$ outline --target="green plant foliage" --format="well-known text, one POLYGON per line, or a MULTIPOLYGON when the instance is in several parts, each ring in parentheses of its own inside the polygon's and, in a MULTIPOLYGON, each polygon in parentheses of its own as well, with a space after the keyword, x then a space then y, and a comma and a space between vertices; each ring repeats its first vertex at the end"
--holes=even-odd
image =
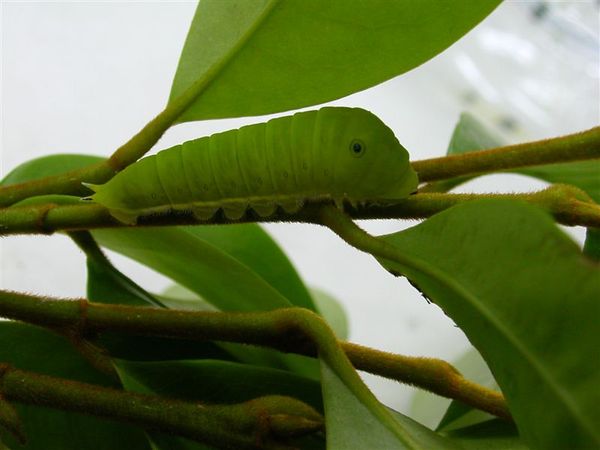
MULTIPOLYGON (((536 166, 518 169, 509 172, 530 176, 551 183, 557 183, 573 185, 585 191, 595 202, 600 203, 600 159, 536 166)), ((506 144, 496 136, 471 114, 463 113, 454 131, 448 150, 448 155, 467 153, 471 151, 482 150, 506 144)), ((586 243, 584 247, 584 253, 596 260, 600 259, 600 243, 599 232, 593 229, 588 229, 586 243)), ((468 176, 432 183, 432 190, 445 192, 473 178, 468 176)))
POLYGON ((584 246, 584 253, 589 257, 595 261, 600 262, 600 229, 588 228, 587 231, 586 238, 584 246))
POLYGON ((199 5, 189 31, 172 87, 170 100, 174 101, 196 82, 203 85, 192 106, 179 118, 179 122, 203 119, 257 115, 289 110, 333 100, 380 83, 420 65, 453 43, 485 17, 499 4, 500 0, 463 1, 441 0, 422 0, 418 2, 394 2, 386 0, 355 2, 349 8, 346 0, 332 0, 324 4, 319 0, 273 0, 237 1, 203 0, 199 5))
MULTIPOLYGON (((316 361, 297 355, 284 355, 273 350, 228 343, 196 342, 179 339, 173 339, 157 337, 124 335, 107 332, 98 337, 98 342, 110 351, 113 357, 137 361, 152 361, 205 358, 238 361, 282 368, 287 367, 306 375, 316 377, 316 361)), ((173 295, 181 296, 185 298, 156 296, 149 293, 119 271, 105 259, 88 257, 88 274, 87 295, 89 300, 104 303, 118 303, 130 305, 155 305, 158 298, 164 308, 178 308, 185 304, 187 310, 206 311, 208 305, 191 292, 181 288, 168 290, 173 295)), ((212 312, 219 310, 211 307, 212 312)))
POLYGON ((87 261, 87 270, 88 274, 87 285, 87 291, 88 299, 95 302, 113 304, 120 304, 136 306, 164 306, 159 299, 142 288, 125 275, 119 271, 106 260, 92 258, 88 256, 87 261))
POLYGON ((78 154, 55 154, 45 156, 28 161, 20 165, 7 174, 0 183, 2 185, 16 184, 66 172, 84 167, 93 164, 99 163, 105 160, 105 158, 90 155, 78 154))
MULTIPOLYGON (((84 449, 105 450, 124 448, 131 450, 149 450, 149 445, 142 431, 135 427, 85 415, 26 405, 14 404, 24 425, 27 441, 25 446, 18 445, 13 438, 0 431, 0 439, 13 449, 40 450, 80 450, 84 449)), ((16 322, 2 321, 0 325, 0 361, 12 364, 17 368, 99 385, 115 387, 114 382, 91 367, 71 345, 66 339, 44 329, 16 322)))
MULTIPOLYGON (((96 342, 109 350, 111 357, 139 361, 170 360, 188 358, 217 358, 231 360, 235 358, 221 347, 211 342, 192 342, 186 340, 144 336, 132 336, 107 332, 97 338, 96 342)), ((155 306, 158 300, 166 306, 170 305, 146 291, 129 278, 123 274, 107 261, 100 258, 87 257, 87 298, 91 301, 99 303, 120 304, 135 306, 155 306)))
POLYGON ((323 410, 319 382, 285 371, 229 361, 205 359, 199 360, 142 362, 119 360, 116 363, 120 376, 128 390, 151 393, 195 401, 210 403, 238 403, 266 395, 283 395, 298 398, 321 411, 323 410))
POLYGON ((522 437, 532 448, 592 448, 600 446, 600 435, 596 425, 600 419, 600 392, 597 388, 600 366, 595 358, 600 332, 596 322, 600 314, 600 267, 590 264, 573 242, 557 229, 550 217, 536 208, 519 202, 488 200, 460 205, 437 215, 411 229, 384 237, 419 268, 407 267, 391 261, 381 261, 388 270, 403 273, 457 323, 486 360, 506 397, 522 437))
POLYGON ((453 439, 463 450, 525 450, 529 448, 520 439, 514 425, 499 419, 495 419, 445 433, 445 435, 453 439))
MULTIPOLYGON (((319 382, 284 371, 237 363, 214 360, 203 360, 201 361, 178 361, 145 363, 122 361, 116 361, 119 375, 126 389, 131 391, 165 396, 206 403, 238 403, 265 395, 278 394, 297 398, 322 411, 319 382)), ((208 448, 203 445, 184 439, 153 432, 148 432, 150 438, 157 448, 166 450, 175 449, 198 450, 208 448)), ((321 439, 319 448, 325 448, 321 439)))
MULTIPOLYGON (((160 272, 197 294, 218 309, 224 311, 246 311, 267 310, 293 306, 291 302, 281 294, 254 271, 228 253, 219 249, 201 238, 202 232, 191 231, 191 227, 125 230, 97 230, 92 233, 100 244, 131 258, 160 272)), ((277 361, 284 360, 286 365, 303 374, 316 376, 316 363, 311 359, 294 355, 277 356, 271 351, 277 361)), ((271 251, 275 256, 275 263, 281 260, 275 252, 271 251)))
POLYGON ((333 330, 338 339, 344 340, 348 339, 349 333, 349 325, 347 315, 341 303, 330 294, 318 288, 311 288, 311 294, 317 306, 317 308, 333 330))
POLYGON ((286 298, 294 305, 314 310, 315 308, 311 295, 294 268, 286 255, 270 236, 257 224, 242 224, 234 226, 215 226, 185 227, 184 229, 197 238, 208 242, 250 269, 286 298))
POLYGON ((392 414, 397 423, 392 427, 381 422, 375 412, 356 397, 348 387, 325 362, 321 360, 321 379, 325 409, 327 436, 327 450, 398 449, 459 449, 452 442, 441 437, 429 429, 398 413, 392 414))
POLYGON ((225 311, 246 311, 267 310, 292 306, 291 302, 270 285, 261 277, 242 263, 185 228, 168 228, 125 230, 127 229, 97 230, 92 233, 99 244, 133 259, 165 275, 194 292, 219 309, 225 311))

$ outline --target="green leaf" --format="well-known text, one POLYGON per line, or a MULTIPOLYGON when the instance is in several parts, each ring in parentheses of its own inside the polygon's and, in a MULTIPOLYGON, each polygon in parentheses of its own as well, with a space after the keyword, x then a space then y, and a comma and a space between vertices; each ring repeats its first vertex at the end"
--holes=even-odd
POLYGON ((600 229, 594 228, 587 228, 586 238, 583 251, 589 257, 595 261, 600 262, 600 229))
POLYGON ((600 203, 600 159, 580 161, 549 165, 537 166, 516 170, 513 172, 534 177, 552 183, 556 184, 560 183, 573 185, 585 191, 595 202, 600 203))
MULTIPOLYGON (((131 450, 149 450, 149 445, 144 435, 138 428, 86 415, 27 405, 14 404, 24 425, 27 441, 25 446, 18 445, 11 437, 0 431, 0 440, 4 441, 10 448, 31 450, 79 450, 83 449, 110 450, 125 448, 131 450)), ((1 321, 0 326, 0 361, 9 363, 17 368, 53 376, 77 380, 98 385, 114 387, 114 383, 91 367, 73 348, 64 338, 40 328, 15 322, 1 321)))
POLYGON ((349 327, 347 315, 341 303, 331 295, 320 289, 316 288, 311 288, 311 293, 313 298, 317 305, 317 307, 326 321, 333 330, 338 339, 347 341, 349 333, 349 327))
POLYGON ((464 1, 440 0, 403 1, 373 0, 366 2, 353 2, 350 8, 346 0, 330 0, 324 3, 320 0, 239 0, 235 1, 203 0, 199 4, 183 49, 171 91, 171 103, 196 83, 194 104, 178 119, 182 122, 202 119, 259 115, 293 109, 333 100, 378 84, 420 65, 452 44, 491 12, 501 2, 497 0, 464 1))
POLYGON ((309 292, 286 255, 270 236, 263 228, 256 224, 242 224, 234 226, 206 226, 184 227, 184 229, 196 237, 209 243, 232 257, 249 268, 296 306, 308 308, 314 311, 315 307, 309 292))
POLYGON ((47 204, 51 203, 59 205, 72 205, 81 203, 81 198, 76 196, 56 194, 49 194, 47 195, 43 195, 30 197, 22 200, 11 205, 11 207, 18 207, 31 206, 43 204, 47 204))
POLYGON ((100 303, 113 304, 119 304, 135 306, 163 306, 160 300, 148 292, 130 279, 105 260, 93 259, 87 256, 87 296, 89 300, 100 303))
MULTIPOLYGON (((159 337, 123 335, 118 333, 105 332, 94 341, 108 350, 112 357, 135 360, 168 360, 186 358, 211 358, 232 359, 231 355, 221 347, 211 342, 197 342, 159 337)), ((157 299, 119 271, 106 260, 87 257, 88 276, 87 283, 87 298, 91 301, 101 303, 141 306, 156 305, 157 299)))
POLYGON ((118 371, 127 389, 139 392, 152 393, 194 401, 213 403, 238 403, 266 395, 283 395, 298 398, 322 412, 322 405, 319 382, 314 380, 281 370, 226 361, 202 359, 204 360, 143 362, 117 361, 118 371))
POLYGON ((95 156, 79 154, 55 154, 38 158, 25 162, 14 169, 5 176, 0 183, 2 185, 6 185, 20 183, 63 173, 90 165, 102 162, 105 158, 95 156))
POLYGON ((465 450, 525 450, 529 448, 525 444, 519 437, 518 433, 514 425, 508 422, 499 419, 495 419, 489 421, 446 433, 444 434, 451 438, 465 450))
POLYGON ((135 260, 165 275, 194 292, 219 309, 225 311, 247 311, 266 310, 293 306, 290 302, 262 278, 238 260, 199 237, 188 229, 179 227, 175 228, 100 230, 93 231, 94 236, 100 244, 135 260))
POLYGON ((327 434, 327 450, 398 449, 458 449, 450 440, 444 438, 409 418, 395 412, 390 412, 397 422, 395 430, 391 430, 387 425, 381 422, 373 411, 358 399, 327 363, 321 360, 321 375, 327 434))
MULTIPOLYGON (((101 230, 94 230, 93 234, 98 243, 131 258, 160 272, 197 294, 219 310, 228 311, 245 311, 268 310, 293 306, 290 302, 255 272, 229 254, 207 242, 189 229, 193 227, 173 227, 173 228, 101 230)), ((296 355, 285 355, 268 349, 252 348, 241 349, 238 345, 223 344, 219 346, 245 361, 277 367, 287 367, 300 374, 315 377, 318 369, 314 359, 296 355)))
MULTIPOLYGON (((118 372, 125 387, 130 391, 161 395, 193 401, 212 403, 238 403, 262 396, 271 394, 291 396, 301 400, 322 411, 322 406, 319 382, 284 371, 237 363, 213 360, 203 360, 201 361, 180 361, 145 363, 122 361, 117 362, 118 372)), ((185 439, 152 432, 148 434, 156 448, 167 450, 202 450, 210 448, 185 439)))
POLYGON ((178 284, 172 284, 164 290, 159 296, 162 302, 170 308, 173 309, 181 309, 195 311, 214 311, 218 310, 195 293, 184 287, 178 284))
POLYGON ((600 336, 597 320, 600 315, 600 267, 589 262, 574 243, 558 229, 547 214, 530 205, 503 200, 486 200, 460 205, 436 215, 414 228, 384 237, 410 262, 410 266, 388 261, 381 262, 387 269, 403 273, 459 325, 485 359, 505 395, 522 437, 532 448, 600 448, 600 389, 600 365, 595 357, 600 336))
POLYGON ((183 438, 168 435, 156 432, 150 432, 148 437, 152 444, 152 450, 215 450, 214 447, 206 445, 183 438))

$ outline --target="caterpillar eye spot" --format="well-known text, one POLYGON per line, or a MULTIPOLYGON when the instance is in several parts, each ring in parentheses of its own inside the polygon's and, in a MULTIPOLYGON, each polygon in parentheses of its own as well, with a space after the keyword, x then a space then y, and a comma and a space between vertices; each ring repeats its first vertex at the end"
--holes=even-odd
POLYGON ((350 147, 349 147, 351 152, 354 157, 361 157, 365 154, 366 148, 365 144, 361 141, 357 139, 356 139, 351 142, 350 147))

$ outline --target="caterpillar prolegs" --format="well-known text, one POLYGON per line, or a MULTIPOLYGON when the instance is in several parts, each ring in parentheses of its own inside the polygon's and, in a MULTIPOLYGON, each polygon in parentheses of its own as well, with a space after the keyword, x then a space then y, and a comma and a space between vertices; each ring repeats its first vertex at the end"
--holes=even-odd
POLYGON ((239 220, 250 208, 263 218, 272 215, 278 206, 289 213, 294 213, 309 199, 329 199, 341 204, 344 200, 354 204, 368 200, 380 202, 405 198, 417 187, 417 176, 409 164, 408 153, 385 124, 370 112, 358 108, 326 107, 318 110, 304 112, 186 142, 142 159, 123 170, 104 185, 87 185, 96 192, 90 198, 106 207, 115 218, 126 223, 134 223, 140 216, 171 211, 190 210, 200 220, 209 220, 220 208, 228 219, 239 220))

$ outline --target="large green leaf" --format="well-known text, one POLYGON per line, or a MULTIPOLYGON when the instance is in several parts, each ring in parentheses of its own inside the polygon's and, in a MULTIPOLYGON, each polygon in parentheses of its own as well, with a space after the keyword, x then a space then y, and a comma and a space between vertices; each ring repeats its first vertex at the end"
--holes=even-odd
MULTIPOLYGON (((0 440, 6 442, 9 447, 15 449, 20 448, 30 450, 79 450, 83 449, 110 450, 125 448, 131 450, 149 450, 148 442, 140 429, 126 425, 85 415, 46 408, 16 404, 18 412, 24 424, 28 441, 24 447, 15 443, 13 439, 0 431, 0 440)), ((113 383, 106 377, 91 367, 64 338, 40 328, 15 322, 2 321, 0 325, 0 361, 9 363, 20 369, 29 370, 53 376, 67 378, 94 384, 114 387, 113 383)))
POLYGON ((388 270, 403 273, 458 324, 485 359, 505 395, 522 437, 535 449, 600 448, 600 389, 600 364, 596 356, 600 333, 597 320, 600 315, 600 267, 582 255, 577 246, 557 228, 547 214, 530 205, 503 200, 487 200, 460 205, 437 215, 411 229, 384 237, 411 263, 406 265, 388 261, 381 262, 388 270))
POLYGON ((252 270, 296 306, 304 307, 312 310, 316 310, 310 294, 286 255, 264 229, 256 224, 244 224, 235 226, 206 226, 184 227, 184 229, 196 237, 210 243, 237 260, 252 270))
POLYGON ((225 311, 247 311, 266 310, 293 306, 288 300, 262 278, 242 263, 185 228, 129 229, 110 230, 97 230, 92 233, 100 244, 135 260, 167 276, 196 293, 219 309, 225 311))
POLYGON ((288 110, 326 102, 373 86, 420 65, 452 44, 485 17, 499 4, 500 0, 459 1, 451 0, 392 1, 376 0, 349 3, 345 0, 252 0, 202 0, 199 5, 190 28, 171 90, 172 102, 196 82, 204 86, 190 108, 179 118, 180 122, 202 119, 258 115, 288 110))

